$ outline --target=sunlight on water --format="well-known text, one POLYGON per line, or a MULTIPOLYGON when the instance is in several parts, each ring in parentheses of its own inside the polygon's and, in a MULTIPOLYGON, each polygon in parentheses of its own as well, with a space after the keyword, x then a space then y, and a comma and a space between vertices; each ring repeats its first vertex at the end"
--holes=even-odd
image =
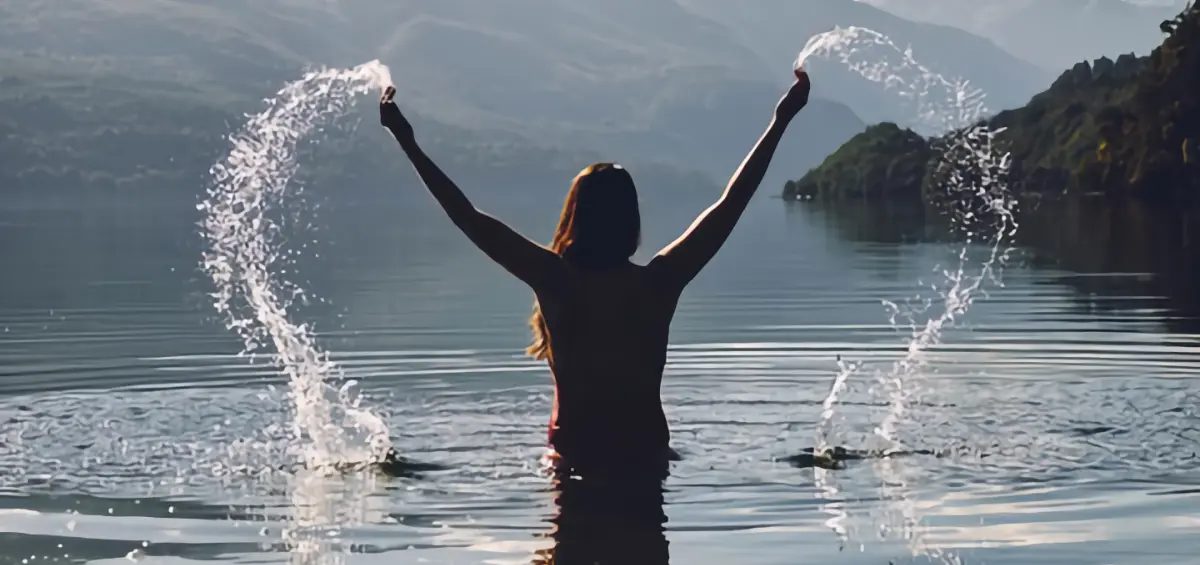
MULTIPOLYGON (((945 331, 961 319, 989 283, 1000 286, 999 274, 1008 257, 1008 244, 1018 229, 1013 214, 1016 202, 1005 184, 1010 158, 996 149, 994 139, 1003 130, 992 130, 978 122, 985 116, 984 93, 962 79, 945 77, 916 62, 911 49, 902 50, 883 34, 861 27, 838 28, 811 38, 796 59, 795 68, 805 68, 810 57, 830 58, 910 102, 919 122, 928 132, 945 135, 935 141, 943 153, 935 168, 938 193, 928 195, 947 215, 955 232, 965 240, 953 267, 940 270, 941 281, 930 286, 936 297, 919 295, 903 302, 884 301, 893 327, 908 326, 910 334, 904 355, 886 368, 876 368, 872 394, 881 397, 888 407, 876 429, 871 452, 886 453, 906 449, 900 433, 921 434, 920 429, 908 415, 909 407, 919 402, 927 387, 924 379, 931 369, 925 352, 941 343, 945 331), (990 249, 982 258, 972 257, 980 244, 990 249)), ((921 538, 919 513, 908 492, 913 479, 896 457, 875 458, 874 469, 881 483, 883 499, 889 502, 878 528, 881 538, 905 540, 914 555, 925 554, 949 563, 958 559, 926 545, 921 538)), ((863 370, 864 364, 839 361, 839 370, 825 402, 817 431, 817 450, 830 447, 837 402, 849 379, 863 370)), ((851 537, 841 505, 831 502, 824 509, 834 517, 827 523, 844 545, 851 537)), ((814 469, 814 480, 822 498, 837 499, 839 491, 831 473, 823 469, 814 469)))
POLYGON ((331 565, 344 563, 352 545, 346 533, 348 529, 368 523, 387 523, 386 511, 371 508, 368 498, 379 490, 380 475, 373 472, 360 470, 343 476, 332 477, 325 474, 302 470, 291 477, 291 526, 282 534, 290 550, 290 562, 296 565, 331 565))
MULTIPOLYGON (((353 380, 333 384, 343 376, 316 342, 311 325, 292 320, 289 309, 306 291, 283 276, 302 250, 285 246, 286 201, 302 189, 291 181, 297 167, 297 145, 331 119, 346 113, 357 97, 390 84, 389 69, 376 60, 351 69, 315 70, 280 90, 261 111, 230 137, 231 152, 211 169, 213 181, 206 200, 198 207, 204 214, 201 231, 207 245, 202 265, 215 284, 215 306, 230 328, 242 337, 247 354, 263 352, 288 376, 293 423, 289 452, 307 469, 330 470, 363 465, 382 458, 390 446, 389 433, 383 420, 364 407, 353 380)), ((293 482, 294 528, 284 534, 297 555, 324 555, 342 521, 342 511, 327 507, 345 497, 326 492, 329 482, 297 476, 293 482)))

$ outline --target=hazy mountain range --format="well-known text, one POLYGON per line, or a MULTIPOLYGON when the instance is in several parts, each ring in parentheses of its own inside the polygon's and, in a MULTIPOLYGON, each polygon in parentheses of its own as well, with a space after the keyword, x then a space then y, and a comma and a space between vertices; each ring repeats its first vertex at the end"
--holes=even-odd
POLYGON ((1045 68, 1058 71, 1079 62, 1105 56, 1113 58, 1126 53, 1146 54, 1161 42, 1162 36, 1156 31, 1160 22, 1175 16, 1188 0, 860 0, 911 20, 955 26, 992 40, 1009 52, 1045 68))
MULTIPOLYGON (((853 0, 602 0, 0 0, 0 79, 21 87, 0 89, 0 139, 7 139, 0 180, 21 177, 26 185, 48 177, 25 175, 29 168, 51 169, 64 182, 84 182, 100 167, 117 167, 136 176, 191 159, 194 167, 222 148, 221 136, 264 97, 311 65, 351 66, 377 57, 390 66, 404 106, 414 114, 429 135, 484 177, 487 163, 506 160, 509 168, 538 168, 548 154, 558 155, 554 171, 577 169, 597 155, 621 161, 661 162, 675 168, 700 170, 716 179, 730 172, 769 118, 772 106, 790 80, 790 61, 811 35, 837 26, 858 25, 882 31, 936 71, 968 78, 988 92, 993 109, 1021 106, 1056 75, 1008 53, 988 40, 948 26, 916 23, 853 0), (162 157, 151 163, 140 161, 147 154, 121 150, 122 142, 162 157)), ((814 100, 782 147, 775 174, 791 178, 813 166, 868 123, 886 119, 905 124, 913 118, 893 95, 843 69, 828 64, 815 69, 814 100)), ((198 168, 163 178, 192 178, 204 172, 198 168)))

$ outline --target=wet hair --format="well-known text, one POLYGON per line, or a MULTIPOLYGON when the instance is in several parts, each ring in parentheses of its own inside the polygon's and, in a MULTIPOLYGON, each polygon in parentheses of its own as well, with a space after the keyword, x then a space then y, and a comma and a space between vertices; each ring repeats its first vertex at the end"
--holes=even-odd
MULTIPOLYGON (((550 249, 573 266, 585 269, 604 269, 627 264, 640 245, 641 235, 640 212, 636 188, 631 175, 622 166, 611 163, 597 163, 587 167, 576 176, 566 197, 550 249)), ((549 343, 546 325, 536 300, 530 322, 534 341, 525 352, 539 361, 549 357, 549 343)))

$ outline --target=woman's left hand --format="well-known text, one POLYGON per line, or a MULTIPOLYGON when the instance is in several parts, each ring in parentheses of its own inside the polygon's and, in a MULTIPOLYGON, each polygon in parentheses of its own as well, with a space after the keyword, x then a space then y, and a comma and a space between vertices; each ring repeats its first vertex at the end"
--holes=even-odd
POLYGON ((414 135, 413 129, 409 121, 402 113, 394 101, 396 90, 394 86, 389 86, 385 90, 381 98, 380 105, 380 120, 382 125, 393 133, 397 138, 412 138, 414 135))
POLYGON ((797 80, 790 88, 777 105, 775 113, 777 119, 786 121, 790 121, 799 111, 805 107, 808 101, 811 87, 811 83, 807 72, 797 70, 796 74, 797 80))

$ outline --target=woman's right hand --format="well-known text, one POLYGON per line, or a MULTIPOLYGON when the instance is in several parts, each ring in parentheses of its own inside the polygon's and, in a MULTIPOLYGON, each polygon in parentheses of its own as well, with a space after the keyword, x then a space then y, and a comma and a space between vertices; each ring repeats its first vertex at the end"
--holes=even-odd
POLYGON ((390 131, 399 139, 409 139, 413 137, 414 133, 410 123, 400 110, 394 101, 396 90, 394 86, 389 86, 385 90, 381 98, 380 105, 380 118, 381 124, 390 131))
POLYGON ((775 112, 776 119, 785 121, 789 121, 802 109, 806 106, 809 98, 811 83, 807 72, 801 71, 796 71, 797 80, 790 88, 777 105, 775 112))

